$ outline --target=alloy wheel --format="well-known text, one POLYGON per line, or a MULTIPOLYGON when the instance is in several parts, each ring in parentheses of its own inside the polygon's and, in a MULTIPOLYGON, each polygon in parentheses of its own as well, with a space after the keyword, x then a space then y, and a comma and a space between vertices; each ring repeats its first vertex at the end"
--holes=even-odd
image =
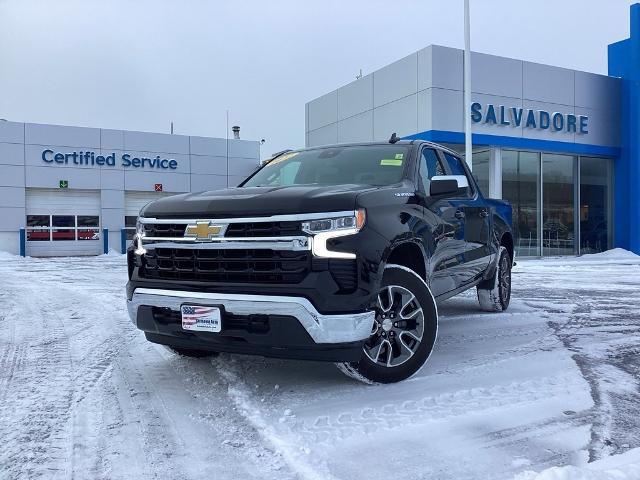
POLYGON ((397 285, 389 285, 383 287, 379 293, 377 299, 376 316, 371 335, 364 345, 364 351, 370 360, 379 365, 386 367, 396 367, 405 363, 414 355, 422 340, 424 332, 424 314, 421 306, 413 293, 404 287, 397 285))
POLYGON ((502 300, 505 304, 508 304, 510 298, 511 288, 511 277, 510 260, 509 255, 505 254, 502 257, 500 266, 499 285, 500 293, 502 300))

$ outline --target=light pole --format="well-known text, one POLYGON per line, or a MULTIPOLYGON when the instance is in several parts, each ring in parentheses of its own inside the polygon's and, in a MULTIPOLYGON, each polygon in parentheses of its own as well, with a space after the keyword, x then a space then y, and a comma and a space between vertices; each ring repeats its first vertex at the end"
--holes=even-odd
POLYGON ((471 120, 470 112, 471 98, 470 45, 470 13, 469 0, 464 0, 464 35, 465 39, 464 62, 464 97, 463 102, 464 104, 463 111, 465 138, 465 159, 470 169, 472 169, 472 143, 471 120))

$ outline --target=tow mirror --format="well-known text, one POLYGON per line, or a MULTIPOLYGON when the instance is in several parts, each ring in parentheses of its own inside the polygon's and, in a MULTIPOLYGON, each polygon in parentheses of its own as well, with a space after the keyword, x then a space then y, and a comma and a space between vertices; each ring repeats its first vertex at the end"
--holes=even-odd
POLYGON ((467 190, 469 186, 466 176, 462 175, 452 175, 448 176, 433 176, 430 182, 430 196, 441 196, 458 194, 461 189, 467 190))

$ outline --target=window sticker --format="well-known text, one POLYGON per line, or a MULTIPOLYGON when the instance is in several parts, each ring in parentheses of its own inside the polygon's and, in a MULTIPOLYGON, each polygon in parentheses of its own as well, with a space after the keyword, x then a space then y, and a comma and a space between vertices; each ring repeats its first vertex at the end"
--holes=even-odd
POLYGON ((402 160, 403 158, 403 154, 401 153, 399 153, 395 155, 395 159, 397 159, 402 160))
POLYGON ((380 165, 383 166, 402 166, 404 160, 400 159, 383 159, 381 160, 380 161, 380 165))

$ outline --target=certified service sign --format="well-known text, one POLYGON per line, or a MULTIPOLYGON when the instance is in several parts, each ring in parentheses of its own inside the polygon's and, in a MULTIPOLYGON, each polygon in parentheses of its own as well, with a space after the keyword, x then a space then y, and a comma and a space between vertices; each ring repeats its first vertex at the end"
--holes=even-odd
POLYGON ((178 166, 177 160, 163 158, 158 155, 152 158, 133 156, 127 152, 117 156, 115 152, 110 154, 97 154, 93 151, 55 152, 49 149, 42 150, 41 157, 42 161, 49 164, 87 166, 91 167, 96 166, 103 166, 114 167, 118 164, 125 168, 132 168, 168 170, 176 170, 178 166))

